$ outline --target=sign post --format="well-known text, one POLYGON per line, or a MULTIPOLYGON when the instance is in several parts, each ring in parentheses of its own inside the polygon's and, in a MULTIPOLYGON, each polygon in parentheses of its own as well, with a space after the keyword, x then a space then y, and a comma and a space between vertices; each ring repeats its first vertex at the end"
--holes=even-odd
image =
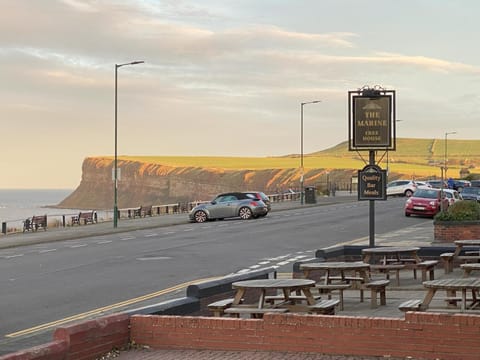
POLYGON ((386 200, 386 170, 382 170, 375 162, 375 154, 377 150, 390 151, 395 150, 396 145, 395 128, 395 91, 387 90, 377 86, 373 88, 365 87, 355 91, 349 91, 349 151, 369 151, 369 162, 363 169, 358 171, 358 200, 369 200, 369 247, 375 247, 375 200, 386 200))

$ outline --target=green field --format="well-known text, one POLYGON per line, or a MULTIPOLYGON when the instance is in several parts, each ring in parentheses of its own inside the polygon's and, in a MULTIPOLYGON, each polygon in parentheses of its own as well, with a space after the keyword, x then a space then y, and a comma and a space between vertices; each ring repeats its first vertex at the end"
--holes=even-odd
MULTIPOLYGON (((437 177, 441 176, 440 168, 443 164, 445 155, 445 139, 420 139, 402 138, 397 140, 396 151, 380 151, 376 151, 376 160, 382 168, 387 168, 387 159, 390 173, 410 177, 418 178, 437 177)), ((297 154, 278 157, 227 157, 185 156, 121 156, 120 159, 179 167, 212 168, 230 170, 245 170, 277 169, 300 168, 300 156, 297 154)), ((362 169, 368 161, 368 151, 356 152, 348 151, 348 142, 343 142, 331 148, 313 153, 304 155, 304 168, 309 169, 362 169)), ((449 175, 458 178, 460 169, 467 169, 472 173, 480 173, 480 140, 459 140, 449 139, 447 151, 449 175)))

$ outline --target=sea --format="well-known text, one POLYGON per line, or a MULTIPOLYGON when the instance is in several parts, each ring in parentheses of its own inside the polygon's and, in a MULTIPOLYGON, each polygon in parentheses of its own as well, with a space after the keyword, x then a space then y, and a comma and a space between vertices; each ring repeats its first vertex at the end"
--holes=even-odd
POLYGON ((37 215, 54 215, 77 214, 81 210, 75 209, 58 209, 53 206, 57 205, 74 191, 73 189, 0 189, 0 222, 14 223, 21 222, 27 218, 37 215))

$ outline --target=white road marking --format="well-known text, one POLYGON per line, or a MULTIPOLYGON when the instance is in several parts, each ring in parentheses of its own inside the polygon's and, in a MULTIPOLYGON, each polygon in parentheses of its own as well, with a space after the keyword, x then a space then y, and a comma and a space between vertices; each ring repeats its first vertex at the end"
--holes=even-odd
POLYGON ((135 237, 131 236, 126 236, 128 237, 124 237, 119 240, 123 241, 126 241, 135 239, 135 237))
POLYGON ((105 240, 97 242, 97 244, 105 244, 112 243, 112 241, 110 240, 105 240))
POLYGON ((88 244, 79 244, 75 245, 71 245, 70 248, 78 248, 88 246, 88 244))
POLYGON ((159 235, 156 233, 150 233, 152 234, 147 234, 143 236, 145 237, 153 237, 159 235))
POLYGON ((6 259, 14 258, 17 257, 21 257, 25 255, 23 254, 17 254, 15 255, 8 255, 3 257, 6 259))
POLYGON ((44 250, 41 250, 37 253, 41 254, 44 253, 53 252, 57 250, 58 249, 48 249, 44 250))

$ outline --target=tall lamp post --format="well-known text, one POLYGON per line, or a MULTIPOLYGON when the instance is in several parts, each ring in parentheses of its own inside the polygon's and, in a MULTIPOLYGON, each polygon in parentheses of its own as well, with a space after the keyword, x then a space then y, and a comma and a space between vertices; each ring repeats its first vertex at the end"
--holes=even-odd
POLYGON ((117 103, 117 91, 118 73, 118 69, 123 66, 140 64, 145 62, 143 61, 134 61, 126 63, 120 64, 115 64, 115 100, 114 98, 115 105, 115 109, 114 114, 115 122, 114 126, 115 130, 114 139, 115 146, 114 157, 114 198, 113 221, 113 227, 117 229, 118 221, 118 207, 117 200, 118 178, 118 168, 117 145, 117 108, 118 110, 117 103))
POLYGON ((303 132, 304 134, 303 127, 304 129, 303 120, 303 109, 304 105, 318 103, 322 101, 320 100, 314 100, 316 101, 302 102, 301 105, 301 170, 300 184, 301 200, 301 205, 305 204, 304 203, 304 164, 303 160, 304 150, 304 141, 303 132))
POLYGON ((448 160, 447 153, 447 145, 448 135, 455 134, 457 133, 454 131, 452 132, 445 132, 444 149, 444 161, 442 171, 441 195, 441 210, 444 211, 443 196, 444 183, 447 178, 447 171, 448 167, 447 164, 448 160))

